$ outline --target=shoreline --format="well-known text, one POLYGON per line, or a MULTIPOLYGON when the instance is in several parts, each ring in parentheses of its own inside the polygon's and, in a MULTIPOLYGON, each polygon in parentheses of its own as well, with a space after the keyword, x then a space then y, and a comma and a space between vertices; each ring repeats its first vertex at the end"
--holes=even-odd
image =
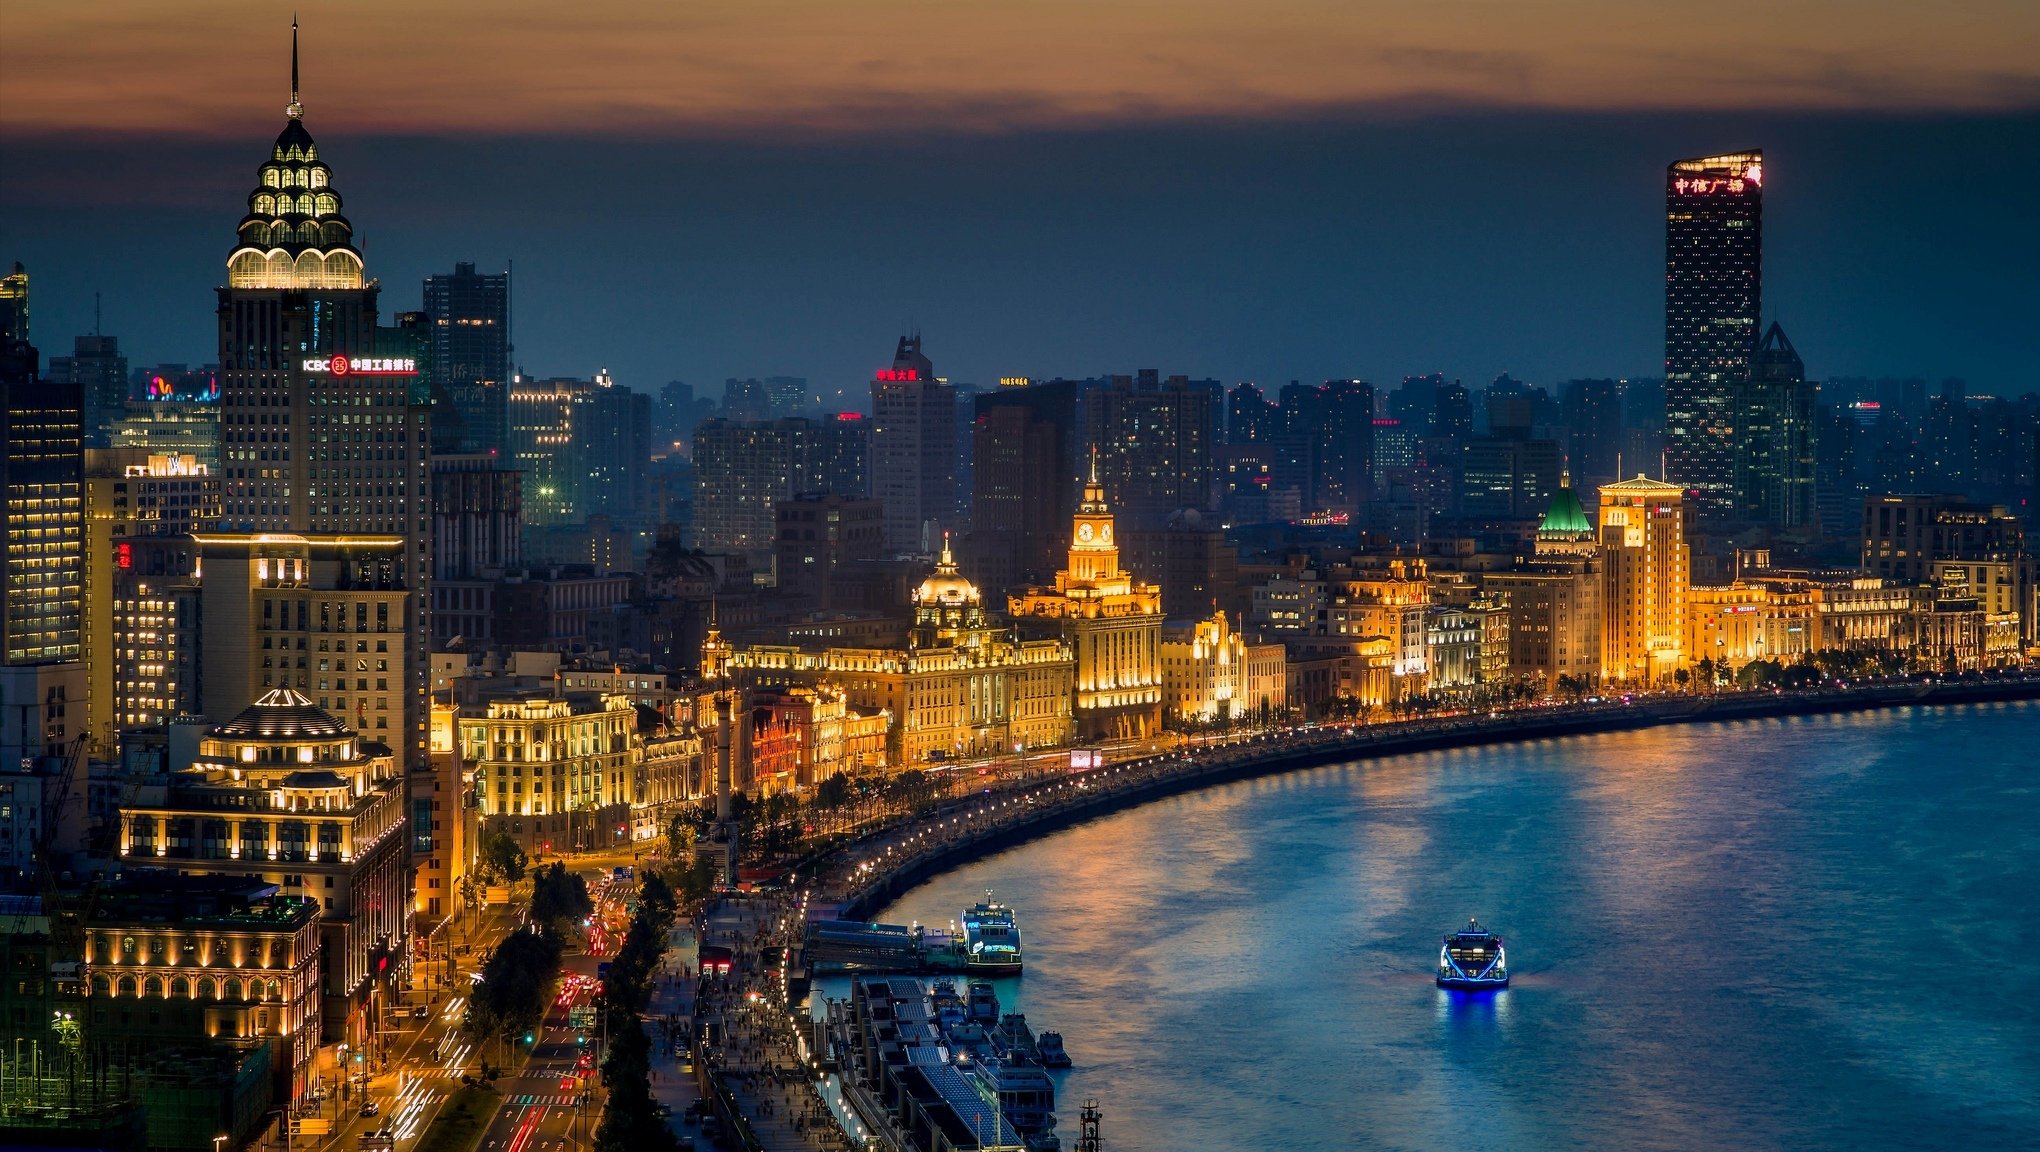
MULTIPOLYGON (((911 890, 950 870, 1076 825, 1146 803, 1221 784, 1359 760, 1454 748, 1468 748, 1686 724, 2032 700, 2040 699, 2040 676, 2011 679, 1892 684, 1824 692, 1651 698, 1637 703, 1512 712, 1494 716, 1359 727, 1298 744, 1274 743, 1264 751, 1249 743, 1167 755, 1191 757, 1188 767, 1120 783, 1111 778, 1130 767, 1158 763, 1152 759, 1076 774, 1014 791, 1031 806, 1018 816, 907 856, 846 891, 837 915, 846 920, 867 920, 911 890)), ((904 828, 931 826, 973 801, 960 801, 904 828)), ((819 878, 824 886, 843 882, 841 858, 819 878)), ((905 830, 896 827, 874 838, 898 836, 905 830)))

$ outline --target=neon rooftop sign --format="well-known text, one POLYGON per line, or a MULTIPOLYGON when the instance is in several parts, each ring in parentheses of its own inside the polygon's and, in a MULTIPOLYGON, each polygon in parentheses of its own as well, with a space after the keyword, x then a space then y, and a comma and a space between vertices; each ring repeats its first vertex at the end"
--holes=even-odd
POLYGON ((903 369, 880 369, 875 374, 875 380, 882 382, 901 382, 916 381, 920 379, 918 369, 910 368, 903 369))

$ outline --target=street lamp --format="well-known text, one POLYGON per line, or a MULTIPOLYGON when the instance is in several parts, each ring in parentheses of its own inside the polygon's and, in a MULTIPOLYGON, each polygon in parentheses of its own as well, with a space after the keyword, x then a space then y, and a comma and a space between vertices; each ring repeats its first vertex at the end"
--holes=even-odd
POLYGON ((223 1145, 229 1140, 229 1136, 225 1134, 221 1134, 211 1138, 214 1145, 215 1152, 220 1152, 223 1145))

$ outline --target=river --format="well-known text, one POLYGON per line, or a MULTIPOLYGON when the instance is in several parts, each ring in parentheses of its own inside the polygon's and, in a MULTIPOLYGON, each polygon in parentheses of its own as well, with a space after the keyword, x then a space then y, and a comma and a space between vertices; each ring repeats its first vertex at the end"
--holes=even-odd
POLYGON ((1248 1149, 1891 1148, 2040 1145, 2040 704, 2023 703, 1710 724, 1393 757, 1230 784, 1112 815, 958 870, 910 893, 881 918, 944 925, 988 887, 1019 911, 1028 946, 1026 975, 997 983, 1006 1007, 1063 1034, 1077 1067, 1059 1076, 1063 1143, 1073 1149, 1080 1102, 1097 1097, 1110 1152, 1248 1149), (1475 915, 1509 939, 1514 987, 1482 997, 1439 992, 1430 981, 1440 936, 1475 915))

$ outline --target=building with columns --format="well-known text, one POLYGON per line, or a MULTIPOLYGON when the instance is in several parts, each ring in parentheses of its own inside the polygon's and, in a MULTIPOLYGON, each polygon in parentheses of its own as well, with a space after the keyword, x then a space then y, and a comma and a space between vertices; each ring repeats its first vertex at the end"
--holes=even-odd
POLYGON ((1024 622, 1054 622, 1075 653, 1076 694, 1073 707, 1079 740, 1145 739, 1161 731, 1163 689, 1161 589, 1156 585, 1139 580, 1121 566, 1114 519, 1099 481, 1095 453, 1074 521, 1067 568, 1058 572, 1054 586, 1031 586, 1009 600, 1010 614, 1024 622))
POLYGON ((192 764, 172 774, 162 803, 120 807, 120 854, 125 861, 174 867, 187 874, 251 877, 317 903, 320 910, 322 1023, 325 1039, 359 1046, 370 1038, 379 1009, 409 953, 412 900, 404 832, 403 781, 389 746, 371 742, 299 692, 279 686, 228 720, 205 731, 192 764))

